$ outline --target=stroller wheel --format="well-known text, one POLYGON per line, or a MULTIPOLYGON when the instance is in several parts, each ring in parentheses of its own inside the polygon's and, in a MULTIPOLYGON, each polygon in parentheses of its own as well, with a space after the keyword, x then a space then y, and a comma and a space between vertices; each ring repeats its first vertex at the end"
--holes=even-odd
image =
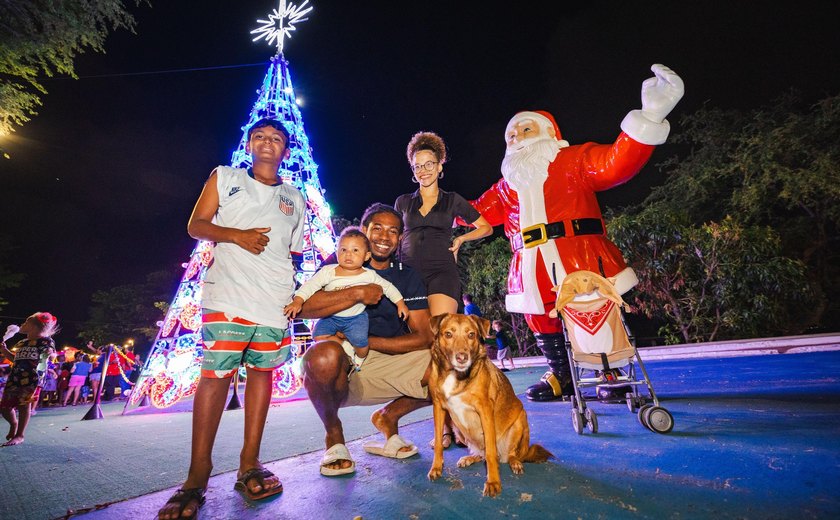
POLYGON ((665 408, 654 406, 648 410, 647 417, 648 427, 653 431, 661 434, 668 433, 673 429, 674 423, 673 417, 665 408))
POLYGON ((598 425, 596 413, 590 408, 587 408, 585 412, 585 418, 587 423, 587 427, 590 432, 594 434, 598 432, 598 425))
POLYGON ((637 416, 639 421, 641 425, 648 429, 652 429, 651 428, 648 422, 648 413, 654 405, 649 403, 641 406, 638 411, 637 416))
POLYGON ((583 432, 583 423, 584 419, 582 414, 575 409, 572 409, 571 414, 572 412, 572 424, 574 429, 577 434, 581 435, 583 432))
POLYGON ((630 413, 634 413, 636 411, 637 407, 637 401, 635 397, 632 393, 628 393, 626 396, 626 401, 627 407, 630 412, 630 413))

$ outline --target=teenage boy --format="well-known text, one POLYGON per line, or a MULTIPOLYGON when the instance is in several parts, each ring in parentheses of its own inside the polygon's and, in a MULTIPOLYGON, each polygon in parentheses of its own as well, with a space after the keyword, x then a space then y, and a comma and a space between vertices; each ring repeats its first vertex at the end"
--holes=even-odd
POLYGON ((202 335, 205 347, 201 376, 194 399, 191 461, 187 480, 159 512, 158 519, 194 518, 204 501, 204 495, 212 468, 211 453, 228 394, 231 378, 242 362, 247 371, 244 411, 244 440, 235 488, 254 501, 282 492, 280 479, 260 464, 259 451, 271 396, 272 371, 289 358, 291 341, 283 308, 290 300, 294 290, 292 255, 302 253, 305 211, 304 199, 298 190, 282 182, 277 170, 289 155, 289 134, 281 122, 263 118, 250 126, 246 151, 252 158, 253 168, 241 169, 219 166, 210 175, 190 217, 188 231, 193 238, 215 242, 213 263, 206 274, 202 300, 202 335))

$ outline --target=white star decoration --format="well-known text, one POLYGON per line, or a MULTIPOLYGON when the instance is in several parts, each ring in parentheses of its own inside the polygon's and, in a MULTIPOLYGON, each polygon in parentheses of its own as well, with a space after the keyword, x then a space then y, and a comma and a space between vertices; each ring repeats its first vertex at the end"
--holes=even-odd
POLYGON ((256 41, 260 39, 264 39, 270 44, 276 43, 278 49, 278 53, 282 53, 285 38, 291 38, 292 31, 296 30, 294 24, 305 21, 309 18, 304 18, 314 7, 308 6, 309 0, 305 0, 299 7, 284 0, 280 0, 279 7, 270 14, 268 20, 258 19, 257 22, 263 25, 250 32, 257 35, 252 41, 256 41))

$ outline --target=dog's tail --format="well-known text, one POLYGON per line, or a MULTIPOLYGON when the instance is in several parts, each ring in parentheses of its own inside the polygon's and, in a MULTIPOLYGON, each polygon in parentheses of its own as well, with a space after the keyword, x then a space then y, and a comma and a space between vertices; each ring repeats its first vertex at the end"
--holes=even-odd
POLYGON ((531 444, 528 449, 523 458, 523 462, 538 463, 546 462, 550 458, 556 458, 554 455, 539 444, 531 444))

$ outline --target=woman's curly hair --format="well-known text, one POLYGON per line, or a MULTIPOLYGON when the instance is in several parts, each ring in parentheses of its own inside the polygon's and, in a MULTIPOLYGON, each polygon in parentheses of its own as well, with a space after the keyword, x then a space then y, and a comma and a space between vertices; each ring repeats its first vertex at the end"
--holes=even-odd
POLYGON ((428 150, 433 153, 440 164, 444 164, 447 159, 446 146, 442 138, 434 132, 418 132, 410 140, 407 147, 406 153, 409 164, 413 164, 414 155, 420 151, 428 150))

